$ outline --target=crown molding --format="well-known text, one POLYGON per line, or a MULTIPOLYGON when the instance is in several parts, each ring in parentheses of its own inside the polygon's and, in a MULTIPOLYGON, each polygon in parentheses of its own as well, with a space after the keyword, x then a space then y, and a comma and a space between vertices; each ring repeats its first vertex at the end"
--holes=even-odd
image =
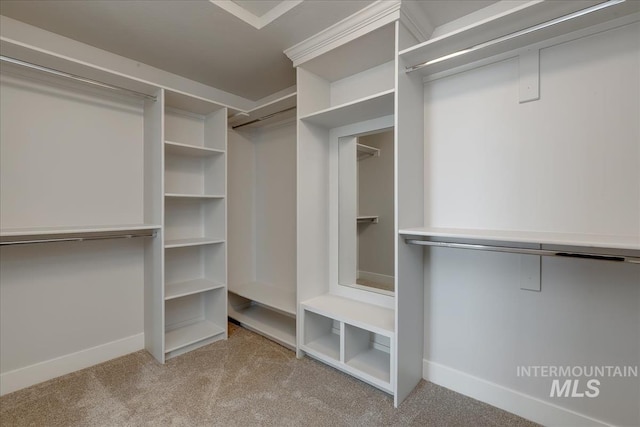
POLYGON ((213 4, 219 7, 257 29, 261 29, 303 2, 303 0, 290 0, 282 1, 276 6, 262 16, 257 16, 238 4, 228 0, 208 0, 213 4))
POLYGON ((400 19, 401 0, 379 0, 315 35, 283 51, 292 60, 294 68, 320 55, 385 25, 400 19))
POLYGON ((424 42, 430 38, 435 28, 431 23, 427 15, 423 9, 417 5, 415 0, 403 0, 402 4, 400 20, 408 31, 420 42, 424 42))

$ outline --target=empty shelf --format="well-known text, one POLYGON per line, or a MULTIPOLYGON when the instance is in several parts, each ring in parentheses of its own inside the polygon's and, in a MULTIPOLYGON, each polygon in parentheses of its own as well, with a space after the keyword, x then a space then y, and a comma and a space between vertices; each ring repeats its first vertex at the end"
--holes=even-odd
POLYGON ((386 336, 393 337, 395 330, 395 319, 394 310, 387 308, 354 300, 329 294, 325 294, 305 301, 301 303, 304 309, 340 321, 386 336))
POLYGON ((169 240, 165 240, 165 248, 175 248, 193 246, 216 244, 224 243, 224 240, 212 238, 206 238, 201 237, 197 238, 175 239, 169 240))
POLYGON ((245 284, 230 286, 229 291, 245 298, 255 301, 272 308, 294 315, 296 314, 296 295, 295 290, 288 290, 264 283, 256 282, 245 283, 245 284))
POLYGON ((11 242, 34 242, 52 240, 79 240, 95 238, 122 237, 126 237, 132 235, 141 235, 152 234, 151 232, 160 229, 161 225, 147 224, 131 224, 127 225, 85 226, 45 227, 21 228, 10 228, 0 230, 0 242, 6 243, 11 242))
POLYGON ((476 240, 515 243, 524 243, 540 245, 548 245, 601 248, 606 249, 617 249, 640 250, 640 236, 624 236, 589 234, 540 232, 530 231, 498 230, 467 229, 455 228, 441 228, 422 227, 402 229, 398 232, 405 236, 418 236, 456 239, 465 240, 476 240))
POLYGON ((379 217, 377 216, 358 216, 357 219, 357 223, 378 223, 379 221, 379 217))
POLYGON ((333 107, 301 117, 300 120, 328 128, 333 128, 386 116, 394 114, 394 90, 392 89, 367 97, 358 100, 333 107))
POLYGON ((165 295, 165 300, 168 300, 194 294, 212 290, 222 288, 224 288, 224 284, 217 283, 206 279, 196 279, 187 281, 166 284, 165 295))
POLYGON ((279 313, 259 305, 253 304, 242 307, 236 307, 230 306, 228 316, 250 329, 269 337, 278 342, 290 348, 295 348, 296 344, 296 322, 295 318, 279 313))
POLYGON ((165 332, 165 354, 181 348, 209 338, 224 333, 225 329, 207 320, 205 320, 186 326, 165 332))
POLYGON ((372 348, 367 351, 358 354, 346 362, 347 365, 365 374, 369 375, 386 383, 390 383, 390 355, 384 351, 372 348))
POLYGON ((373 147, 368 146, 363 144, 357 143, 357 160, 361 160, 370 157, 379 157, 380 155, 380 149, 373 147))
POLYGON ((179 198, 202 199, 222 199, 226 196, 222 195, 212 195, 194 194, 172 193, 167 193, 166 192, 165 197, 170 198, 179 198))
POLYGON ((224 150, 210 148, 206 147, 198 146, 191 145, 168 141, 165 141, 165 152, 169 154, 194 157, 206 157, 225 153, 224 150))
POLYGON ((338 334, 333 333, 329 333, 318 338, 310 342, 305 344, 305 346, 308 350, 312 350, 320 355, 327 356, 338 361, 340 360, 340 338, 338 334))

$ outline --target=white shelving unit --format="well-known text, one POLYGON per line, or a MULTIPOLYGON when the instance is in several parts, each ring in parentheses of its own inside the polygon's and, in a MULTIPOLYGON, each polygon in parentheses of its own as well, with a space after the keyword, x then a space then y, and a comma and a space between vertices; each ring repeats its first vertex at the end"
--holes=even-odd
POLYGON ((164 183, 165 191, 164 214, 165 281, 162 302, 163 306, 164 346, 162 355, 155 355, 160 361, 227 337, 226 253, 226 108, 178 93, 167 92, 164 113, 164 183))
MULTIPOLYGON (((341 204, 338 178, 340 167, 340 144, 347 140, 355 145, 352 155, 354 166, 356 159, 378 154, 378 150, 356 145, 358 136, 390 129, 398 120, 396 74, 399 68, 396 58, 396 34, 400 33, 399 22, 381 22, 371 24, 363 34, 333 49, 297 65, 298 85, 298 234, 297 240, 298 288, 298 356, 308 355, 356 377, 393 395, 396 406, 407 396, 422 377, 422 294, 397 285, 395 295, 384 295, 353 286, 344 286, 338 283, 341 240, 339 229, 345 230, 341 214, 336 207, 341 204), (407 325, 410 319, 415 324, 398 335, 399 324, 407 325), (348 52, 356 59, 352 61, 341 61, 348 52)), ((355 237, 356 223, 376 221, 376 217, 362 215, 354 222, 352 214, 344 216, 355 237)), ((403 140, 395 138, 400 158, 409 155, 403 140)), ((395 182, 396 195, 408 183, 395 182)), ((397 160, 395 166, 400 177, 405 178, 397 160)), ((419 161, 424 161, 420 151, 419 161)))
MULTIPOLYGON (((295 184, 296 158, 295 133, 295 122, 286 118, 287 113, 230 132, 229 160, 230 164, 229 189, 229 317, 246 327, 292 349, 296 347, 296 334, 295 229, 296 225, 295 206, 296 195, 295 184)), ((286 97, 284 101, 275 103, 285 106, 291 107, 292 97, 286 97)), ((268 107, 259 114, 266 114, 273 110, 268 107)))
POLYGON ((356 144, 357 150, 357 160, 362 160, 371 157, 379 157, 380 155, 380 149, 363 144, 359 143, 356 144))

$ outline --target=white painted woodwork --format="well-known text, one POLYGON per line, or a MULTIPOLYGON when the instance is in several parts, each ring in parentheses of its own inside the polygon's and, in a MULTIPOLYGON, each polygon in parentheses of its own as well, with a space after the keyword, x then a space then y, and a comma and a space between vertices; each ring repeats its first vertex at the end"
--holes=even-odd
POLYGON ((296 346, 296 317, 284 314, 270 307, 262 305, 251 300, 229 293, 229 316, 241 323, 244 327, 266 336, 284 346, 295 350, 296 346))
POLYGON ((232 139, 230 146, 229 205, 230 254, 229 265, 229 315, 243 325, 290 348, 295 348, 296 282, 296 163, 295 122, 287 120, 260 127, 247 126, 230 132, 232 139))
POLYGON ((78 237, 104 234, 115 235, 124 235, 134 233, 137 231, 154 230, 161 228, 161 225, 143 224, 129 224, 131 225, 79 226, 49 227, 17 228, 7 228, 0 229, 0 237, 25 238, 38 238, 65 237, 78 237))
POLYGON ((583 29, 626 15, 634 14, 640 11, 640 3, 633 1, 627 1, 607 8, 556 24, 547 28, 477 49, 470 49, 489 41, 586 8, 598 3, 597 1, 553 2, 531 2, 515 4, 513 8, 438 36, 400 52, 401 56, 405 58, 409 67, 417 64, 433 62, 420 70, 423 75, 433 74, 499 54, 516 50, 525 46, 583 29))

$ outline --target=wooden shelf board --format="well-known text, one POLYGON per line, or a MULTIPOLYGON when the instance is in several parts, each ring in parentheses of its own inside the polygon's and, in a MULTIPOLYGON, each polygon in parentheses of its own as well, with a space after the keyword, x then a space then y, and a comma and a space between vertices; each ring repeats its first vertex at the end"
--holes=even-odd
POLYGON ((301 120, 327 128, 334 128, 350 124, 382 117, 394 114, 394 90, 392 89, 363 98, 300 117, 301 120))
POLYGON ((257 127, 262 126, 291 118, 295 118, 296 114, 295 108, 297 103, 297 93, 293 92, 273 101, 255 108, 242 114, 235 115, 229 118, 229 124, 234 127, 239 126, 260 119, 260 121, 246 126, 257 127))
POLYGON ((306 347, 320 354, 335 360, 338 361, 340 360, 340 338, 338 334, 330 333, 320 337, 313 341, 306 343, 306 347))
POLYGON ((173 198, 196 199, 223 199, 226 197, 223 195, 210 195, 196 194, 174 193, 165 193, 165 197, 169 198, 173 198))
POLYGON ((224 288, 226 285, 205 279, 201 278, 175 283, 167 283, 165 289, 165 300, 168 300, 198 293, 224 288))
MULTIPOLYGON (((398 53, 408 66, 415 65, 443 58, 415 72, 427 76, 465 65, 487 58, 516 50, 529 45, 576 31, 626 15, 638 12, 640 8, 640 2, 629 1, 550 26, 546 28, 494 44, 488 44, 476 49, 469 49, 490 41, 586 8, 584 2, 548 2, 531 2, 517 5, 510 10, 454 31, 444 34, 402 51, 398 53), (456 53, 466 50, 464 54, 456 55, 456 53)), ((599 2, 593 1, 591 6, 599 2)))
POLYGON ((165 102, 166 106, 202 115, 206 115, 219 110, 225 106, 194 95, 190 95, 177 91, 166 89, 165 92, 165 102))
POLYGON ((405 236, 416 236, 471 240, 477 240, 526 244, 535 244, 580 247, 588 247, 608 249, 640 250, 640 236, 618 236, 593 234, 561 233, 506 230, 489 230, 475 229, 418 227, 402 229, 398 233, 405 236))
POLYGON ((229 286, 229 291, 240 296, 244 297, 289 314, 296 315, 296 295, 295 290, 286 290, 269 284, 257 282, 251 282, 238 285, 229 286))
POLYGON ((193 246, 207 245, 224 243, 225 241, 221 239, 210 238, 202 237, 197 238, 175 239, 169 240, 165 240, 165 248, 175 248, 193 246))
POLYGON ((239 322, 244 326, 259 333, 269 337, 278 342, 290 348, 295 348, 296 344, 296 322, 295 318, 276 312, 260 305, 253 304, 245 307, 234 307, 230 305, 228 312, 229 317, 239 322))
POLYGON ((383 351, 373 348, 358 354, 345 363, 352 368, 390 385, 390 355, 383 351))
POLYGON ((205 147, 192 145, 169 141, 165 141, 165 149, 166 153, 184 156, 197 157, 207 157, 222 154, 226 152, 224 150, 216 149, 205 147))
POLYGON ((205 320, 169 331, 165 332, 165 353, 169 353, 181 348, 226 332, 224 328, 206 320, 205 320))
POLYGON ((304 309, 363 329, 389 337, 393 337, 395 333, 395 319, 394 310, 383 307, 329 294, 325 294, 305 301, 301 303, 304 309))

